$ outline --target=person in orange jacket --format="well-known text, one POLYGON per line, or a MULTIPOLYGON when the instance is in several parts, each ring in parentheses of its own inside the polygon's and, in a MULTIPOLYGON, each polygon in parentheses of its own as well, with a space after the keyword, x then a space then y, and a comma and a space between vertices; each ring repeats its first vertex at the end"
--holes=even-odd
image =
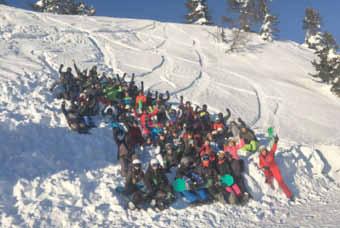
POLYGON ((275 161, 275 153, 277 149, 278 140, 279 140, 278 136, 275 136, 274 140, 274 144, 269 152, 265 146, 261 146, 259 150, 260 151, 259 160, 259 168, 261 168, 264 172, 265 177, 266 179, 266 183, 273 187, 273 179, 275 178, 278 183, 280 187, 288 198, 292 200, 294 200, 293 194, 292 193, 284 181, 279 168, 276 162, 275 161))

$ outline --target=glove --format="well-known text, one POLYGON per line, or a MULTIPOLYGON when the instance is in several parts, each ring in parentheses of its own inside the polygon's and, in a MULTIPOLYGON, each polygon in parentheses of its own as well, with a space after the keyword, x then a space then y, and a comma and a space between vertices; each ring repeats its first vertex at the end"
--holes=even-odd
POLYGON ((274 143, 278 143, 279 139, 278 135, 276 135, 274 139, 274 143))

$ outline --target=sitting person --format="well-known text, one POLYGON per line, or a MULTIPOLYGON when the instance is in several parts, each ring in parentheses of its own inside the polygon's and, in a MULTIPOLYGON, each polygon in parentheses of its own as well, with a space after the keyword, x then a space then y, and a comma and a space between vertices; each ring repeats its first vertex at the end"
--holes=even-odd
POLYGON ((85 121, 82 116, 79 115, 79 111, 77 106, 73 104, 71 106, 69 109, 66 109, 65 105, 65 101, 63 101, 61 108, 62 111, 64 115, 71 130, 84 134, 84 133, 88 133, 89 129, 90 128, 86 125, 85 121))
POLYGON ((160 209, 158 210, 162 210, 168 207, 173 200, 174 198, 171 186, 170 185, 164 170, 160 165, 159 161, 156 159, 152 159, 146 172, 144 177, 144 181, 147 191, 148 196, 151 200, 151 206, 160 209))
POLYGON ((124 194, 125 194, 131 199, 128 203, 128 208, 132 210, 139 207, 139 206, 144 200, 144 194, 141 189, 143 185, 144 175, 144 173, 142 169, 142 165, 140 160, 138 159, 134 159, 131 164, 128 171, 126 178, 125 189, 124 194))
MULTIPOLYGON (((225 200, 227 203, 232 204, 241 204, 245 203, 248 199, 249 198, 249 194, 245 191, 245 187, 243 185, 243 179, 239 180, 235 175, 233 171, 232 165, 230 161, 232 160, 231 156, 227 153, 223 151, 219 151, 217 155, 217 160, 216 165, 217 171, 220 177, 222 177, 226 175, 228 175, 232 176, 233 182, 228 187, 226 184, 222 184, 220 189, 222 194, 222 200, 225 200)), ((221 196, 220 199, 221 201, 221 196)))
POLYGON ((256 137, 254 132, 248 127, 246 125, 243 121, 241 118, 238 119, 241 124, 240 131, 240 139, 243 139, 245 144, 241 149, 249 152, 256 152, 258 147, 258 141, 256 137))
POLYGON ((185 201, 192 205, 200 205, 200 204, 208 202, 209 198, 209 196, 206 188, 204 188, 204 179, 196 173, 195 172, 195 165, 194 160, 190 157, 183 157, 181 160, 176 173, 176 179, 181 179, 185 181, 186 189, 181 189, 179 193, 183 196, 185 201))

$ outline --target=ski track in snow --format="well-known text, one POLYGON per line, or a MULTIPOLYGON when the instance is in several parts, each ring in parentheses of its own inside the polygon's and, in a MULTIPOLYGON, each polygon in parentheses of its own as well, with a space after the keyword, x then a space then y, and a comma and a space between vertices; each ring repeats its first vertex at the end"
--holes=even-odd
MULTIPOLYGON (((82 28, 81 24, 71 24, 62 18, 54 15, 31 13, 14 10, 0 6, 4 21, 0 23, 0 45, 3 45, 0 54, 4 59, 0 64, 0 130, 2 147, 0 157, 0 227, 187 227, 224 227, 256 227, 337 226, 340 221, 340 208, 338 201, 340 194, 340 181, 339 148, 315 144, 312 139, 309 144, 303 145, 292 140, 282 139, 276 159, 289 186, 297 197, 296 202, 289 204, 280 190, 273 190, 264 184, 264 175, 256 168, 257 158, 255 154, 247 158, 246 180, 254 198, 245 208, 217 203, 191 208, 180 200, 165 212, 145 211, 126 211, 120 205, 120 198, 110 191, 125 181, 120 176, 116 158, 116 149, 111 138, 111 132, 103 126, 93 130, 89 136, 84 136, 68 131, 67 125, 60 111, 60 101, 55 101, 48 89, 52 81, 58 79, 58 55, 73 50, 62 49, 54 44, 55 40, 64 42, 79 42, 74 40, 67 41, 62 36, 70 34, 84 38, 80 42, 87 42, 93 53, 82 53, 96 56, 95 62, 100 66, 100 70, 122 72, 119 65, 122 61, 115 52, 115 48, 124 49, 138 53, 147 53, 159 56, 159 64, 144 67, 131 64, 127 66, 143 71, 135 76, 148 80, 149 89, 157 89, 165 84, 173 96, 178 99, 178 95, 185 95, 196 104, 207 102, 212 111, 219 111, 209 94, 213 90, 217 89, 219 93, 247 95, 256 99, 256 114, 250 125, 256 126, 261 142, 266 143, 263 126, 275 124, 278 130, 287 127, 279 125, 281 116, 287 115, 286 108, 282 102, 283 98, 268 93, 260 82, 242 71, 238 72, 227 63, 215 65, 211 53, 207 53, 207 43, 200 35, 208 26, 196 33, 182 25, 164 24, 157 22, 124 21, 126 30, 107 30, 108 21, 103 21, 103 29, 99 26, 94 30, 82 28), (105 33, 122 33, 126 36, 132 35, 138 41, 138 46, 105 37, 105 33), (44 44, 48 41, 51 48, 29 52, 20 44, 28 41, 44 44), (246 82, 244 87, 225 84, 212 71, 246 82), (199 72, 192 75, 176 75, 176 68, 182 64, 192 64, 192 72, 199 72), (176 45, 186 49, 193 57, 169 53, 175 49, 176 45), (194 41, 193 46, 174 36, 177 32, 194 41), (6 24, 12 17, 12 11, 18 14, 19 20, 14 24, 6 24), (178 76, 189 77, 190 83, 184 85, 181 81, 175 80, 178 76), (11 58, 11 53, 21 60, 18 67, 10 67, 17 64, 11 58), (45 30, 50 22, 54 23, 57 30, 45 30), (162 36, 153 34, 159 29, 163 30, 162 36), (155 40, 150 46, 147 41, 148 37, 155 40)), ((317 93, 319 88, 311 88, 300 84, 291 86, 301 91, 317 93)), ((287 57, 287 62, 299 72, 309 72, 287 57)), ((319 101, 331 105, 333 101, 327 100, 323 94, 319 101)), ((288 85, 291 81, 278 80, 278 85, 288 85)), ((81 18, 98 24, 96 19, 86 18, 81 18)), ((250 117, 253 113, 236 113, 250 117)), ((307 53, 302 59, 309 61, 307 53)), ((289 48, 300 48, 289 44, 289 48)), ((333 130, 338 125, 335 121, 333 130)), ((241 63, 244 57, 239 57, 241 63)), ((229 107, 233 110, 239 107, 229 107)))

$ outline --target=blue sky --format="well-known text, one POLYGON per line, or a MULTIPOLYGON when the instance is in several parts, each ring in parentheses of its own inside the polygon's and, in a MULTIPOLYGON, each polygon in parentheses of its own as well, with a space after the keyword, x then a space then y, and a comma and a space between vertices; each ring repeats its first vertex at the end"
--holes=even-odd
MULTIPOLYGON (((302 29, 302 19, 304 15, 304 9, 307 7, 317 8, 320 12, 323 19, 323 30, 331 32, 340 44, 340 29, 339 25, 340 19, 340 0, 273 0, 272 5, 272 12, 279 17, 280 22, 279 27, 280 31, 279 35, 279 39, 284 40, 292 40, 302 43, 304 38, 304 33, 302 29)), ((92 4, 97 10, 97 16, 106 16, 132 18, 152 19, 169 22, 184 22, 184 18, 186 11, 184 4, 186 0, 85 0, 85 2, 92 4)), ((221 16, 226 12, 225 0, 207 0, 214 22, 219 23, 221 16)), ((23 8, 27 8, 30 2, 34 2, 34 0, 7 0, 11 5, 23 8)))

